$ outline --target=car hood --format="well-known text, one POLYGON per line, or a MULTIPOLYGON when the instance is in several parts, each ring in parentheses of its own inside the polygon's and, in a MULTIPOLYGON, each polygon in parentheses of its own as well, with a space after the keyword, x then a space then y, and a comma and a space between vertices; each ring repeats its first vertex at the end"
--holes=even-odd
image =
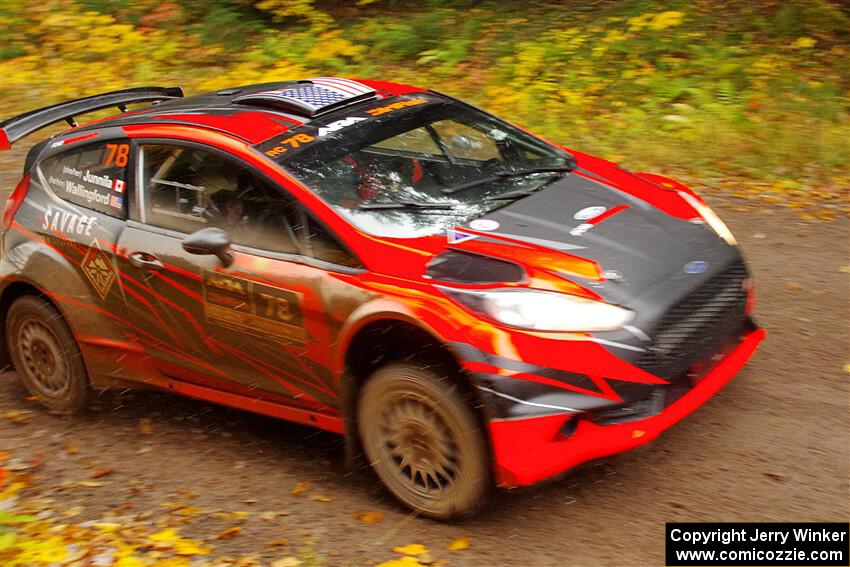
MULTIPOLYGON (((642 294, 663 282, 675 283, 680 280, 686 288, 710 277, 739 258, 737 249, 721 240, 707 225, 671 215, 629 192, 614 185, 575 173, 571 173, 533 194, 469 223, 470 228, 482 227, 491 228, 485 235, 478 231, 479 239, 510 239, 595 261, 605 276, 605 282, 593 282, 596 291, 608 299, 620 303, 626 298, 642 294)), ((635 176, 635 184, 650 185, 635 176)), ((650 186, 648 191, 663 191, 650 186)))

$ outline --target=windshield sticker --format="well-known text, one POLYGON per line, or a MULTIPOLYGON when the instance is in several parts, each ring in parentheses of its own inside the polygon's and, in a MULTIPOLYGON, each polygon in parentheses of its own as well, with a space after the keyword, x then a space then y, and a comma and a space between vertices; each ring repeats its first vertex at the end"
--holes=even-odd
POLYGON ((500 227, 500 223, 496 221, 488 219, 475 219, 469 223, 469 227, 476 230, 486 231, 490 231, 498 229, 500 227))
POLYGON ((368 118, 364 117, 351 116, 340 120, 335 121, 323 127, 320 127, 318 131, 318 136, 321 137, 349 126, 361 121, 368 120, 368 118))
POLYGON ((479 236, 477 235, 466 233, 456 229, 447 229, 447 240, 449 244, 456 244, 468 240, 479 238, 479 236))
POLYGON ((303 145, 314 141, 314 137, 303 133, 299 133, 281 140, 276 146, 265 151, 266 155, 273 158, 285 153, 293 149, 299 148, 303 145))
POLYGON ((269 158, 276 159, 286 154, 292 154, 295 150, 299 150, 329 135, 359 123, 403 109, 433 102, 425 98, 417 98, 413 99, 404 99, 377 107, 351 113, 343 118, 327 122, 320 117, 298 128, 296 133, 290 131, 280 137, 275 137, 254 146, 254 148, 263 153, 269 158))
POLYGON ((419 98, 418 99, 404 100, 392 103, 381 107, 369 109, 365 112, 372 116, 378 116, 401 109, 409 107, 416 106, 430 102, 428 99, 419 98))

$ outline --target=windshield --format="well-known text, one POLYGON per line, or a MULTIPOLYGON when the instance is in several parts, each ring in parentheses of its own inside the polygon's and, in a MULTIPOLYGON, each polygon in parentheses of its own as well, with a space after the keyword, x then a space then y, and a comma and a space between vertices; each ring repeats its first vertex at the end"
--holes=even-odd
POLYGON ((522 131, 473 108, 432 93, 417 93, 372 102, 346 110, 341 110, 260 144, 257 149, 285 168, 359 229, 377 236, 408 238, 437 234, 481 216, 543 187, 572 168, 572 157, 522 131))

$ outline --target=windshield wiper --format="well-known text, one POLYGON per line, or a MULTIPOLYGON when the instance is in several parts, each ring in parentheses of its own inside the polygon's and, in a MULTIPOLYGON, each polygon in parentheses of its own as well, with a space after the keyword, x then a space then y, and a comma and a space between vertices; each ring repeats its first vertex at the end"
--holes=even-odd
POLYGON ((450 210, 455 208, 457 204, 451 203, 430 203, 414 201, 394 201, 392 202, 368 203, 357 206, 356 209, 361 210, 406 210, 410 211, 429 210, 450 210))
POLYGON ((540 189, 535 189, 533 190, 515 191, 511 191, 496 195, 487 196, 482 199, 482 201, 515 200, 517 200, 531 195, 540 189))
POLYGON ((447 194, 452 194, 476 187, 480 185, 490 183, 508 178, 519 177, 540 173, 564 173, 572 171, 574 167, 570 165, 555 165, 551 166, 545 166, 515 170, 510 170, 500 171, 488 176, 442 189, 442 193, 447 194))
POLYGON ((555 165, 534 167, 515 170, 507 170, 498 172, 494 175, 501 177, 515 177, 528 175, 538 173, 544 173, 571 172, 575 168, 573 165, 555 165))

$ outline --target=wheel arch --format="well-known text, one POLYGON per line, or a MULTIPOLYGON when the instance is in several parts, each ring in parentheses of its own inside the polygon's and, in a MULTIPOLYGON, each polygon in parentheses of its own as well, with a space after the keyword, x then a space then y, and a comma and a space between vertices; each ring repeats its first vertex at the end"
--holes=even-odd
POLYGON ((61 314, 62 318, 74 334, 73 330, 66 314, 61 305, 39 286, 29 280, 21 279, 15 279, 4 284, 0 293, 0 319, 3 323, 0 327, 0 370, 11 367, 11 361, 6 334, 6 324, 8 312, 12 304, 19 298, 25 296, 36 296, 46 301, 61 314))
POLYGON ((396 311, 391 313, 373 314, 349 333, 344 348, 340 349, 343 354, 341 388, 347 461, 351 464, 362 449, 357 431, 357 402, 360 390, 376 369, 391 362, 404 361, 415 361, 444 367, 453 381, 460 389, 469 409, 481 427, 489 453, 487 458, 492 462, 492 450, 484 402, 473 382, 463 369, 458 353, 434 332, 403 312, 396 311))

